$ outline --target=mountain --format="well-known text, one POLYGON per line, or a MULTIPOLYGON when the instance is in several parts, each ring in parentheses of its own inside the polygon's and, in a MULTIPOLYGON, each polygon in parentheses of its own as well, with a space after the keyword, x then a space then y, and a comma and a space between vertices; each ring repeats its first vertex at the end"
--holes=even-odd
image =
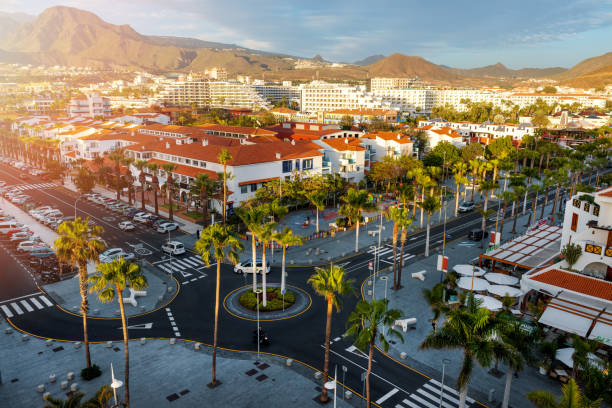
POLYGON ((23 13, 18 13, 0 12, 0 38, 4 37, 17 30, 20 25, 26 22, 33 20, 36 17, 23 13))
POLYGON ((588 89, 604 87, 608 85, 612 84, 612 64, 604 67, 597 69, 593 71, 562 82, 562 84, 576 88, 588 89))
POLYGON ((556 76, 555 78, 561 81, 570 80, 591 73, 595 71, 603 68, 607 66, 612 65, 612 51, 600 56, 589 58, 579 63, 570 69, 556 76))
POLYGON ((376 54, 378 55, 373 55, 365 58, 361 60, 353 62, 352 64, 355 65, 360 66, 364 66, 373 64, 385 58, 385 56, 381 54, 376 54))
POLYGON ((395 53, 374 63, 363 67, 373 76, 411 77, 418 77, 422 80, 436 82, 454 82, 460 80, 459 75, 417 56, 408 56, 399 53, 395 53))
POLYGON ((496 64, 477 68, 467 69, 452 68, 451 70, 459 75, 469 77, 481 77, 514 78, 534 78, 551 77, 567 70, 568 69, 560 67, 546 68, 526 68, 515 70, 507 68, 506 66, 499 62, 496 64))

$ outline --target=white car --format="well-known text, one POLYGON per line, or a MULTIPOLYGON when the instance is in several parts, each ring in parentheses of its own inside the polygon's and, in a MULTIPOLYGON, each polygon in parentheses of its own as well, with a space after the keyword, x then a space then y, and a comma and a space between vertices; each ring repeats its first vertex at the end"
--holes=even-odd
POLYGON ((133 221, 141 223, 146 223, 148 219, 152 214, 146 213, 138 213, 140 214, 136 214, 133 218, 133 221))
POLYGON ((101 263, 108 263, 120 257, 122 257, 127 261, 134 259, 134 254, 126 252, 121 248, 111 248, 102 253, 99 258, 101 263))
POLYGON ((161 248, 163 252, 173 255, 178 255, 183 254, 185 253, 185 249, 183 243, 176 241, 168 241, 163 244, 162 244, 161 248))
POLYGON ((124 222, 120 222, 118 226, 121 230, 126 231, 130 231, 135 229, 135 227, 133 223, 129 221, 122 221, 124 222))
POLYGON ((158 233, 168 233, 166 232, 177 230, 179 226, 177 223, 171 222, 166 222, 158 225, 157 230, 158 233))
MULTIPOLYGON (((252 273, 253 271, 252 264, 252 260, 248 260, 238 263, 234 268, 234 272, 239 274, 248 273, 252 273)), ((262 262, 261 258, 256 260, 257 268, 257 273, 259 273, 263 270, 262 266, 262 262)), ((270 273, 270 265, 268 261, 266 261, 266 274, 270 273)))
POLYGON ((17 251, 19 252, 23 252, 32 250, 34 248, 45 247, 47 246, 43 243, 39 241, 27 240, 29 241, 24 241, 19 243, 17 247, 17 251))

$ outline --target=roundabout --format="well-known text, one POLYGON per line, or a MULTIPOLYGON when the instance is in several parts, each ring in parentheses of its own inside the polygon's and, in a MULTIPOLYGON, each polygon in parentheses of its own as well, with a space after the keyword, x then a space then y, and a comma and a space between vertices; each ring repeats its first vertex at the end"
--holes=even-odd
MULTIPOLYGON (((259 321, 272 321, 288 319, 299 316, 311 307, 312 300, 309 294, 305 291, 295 286, 287 285, 287 287, 294 296, 294 302, 283 310, 266 311, 259 309, 259 321)), ((251 291, 252 293, 252 285, 244 285, 230 292, 225 298, 223 302, 224 309, 233 316, 242 319, 255 321, 257 318, 257 309, 252 310, 246 307, 241 304, 241 297, 251 291)), ((280 284, 276 283, 268 283, 266 287, 280 288, 280 284)))

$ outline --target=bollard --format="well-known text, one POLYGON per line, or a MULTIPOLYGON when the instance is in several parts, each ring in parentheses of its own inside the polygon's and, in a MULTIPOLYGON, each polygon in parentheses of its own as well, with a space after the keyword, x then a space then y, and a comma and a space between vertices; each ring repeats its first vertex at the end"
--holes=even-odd
POLYGON ((72 392, 76 392, 78 389, 78 383, 72 383, 70 387, 70 389, 72 392))
POLYGON ((169 345, 174 345, 176 341, 176 339, 174 338, 170 338, 169 343, 171 344, 169 345))
POLYGON ((66 381, 62 381, 60 384, 60 386, 62 390, 66 390, 68 387, 68 382, 66 381))
POLYGON ((49 377, 49 382, 51 383, 55 383, 56 379, 56 375, 54 374, 50 374, 49 377))
POLYGON ((145 311, 145 307, 144 306, 140 306, 140 311, 143 312, 145 311))
POLYGON ((488 402, 491 403, 495 401, 495 389, 491 388, 489 391, 488 396, 488 402))
POLYGON ((308 263, 309 263, 311 266, 313 262, 312 259, 309 259, 308 263))
POLYGON ((368 280, 368 286, 372 286, 372 280, 368 280))
POLYGON ((368 296, 372 296, 372 290, 368 290, 367 292, 368 296))
POLYGON ((22 341, 25 342, 29 340, 29 337, 26 335, 22 335, 22 341))
POLYGON ((346 255, 346 252, 342 252, 341 255, 343 257, 347 256, 346 255))
POLYGON ((286 361, 286 365, 287 367, 291 367, 293 362, 293 360, 291 359, 287 359, 286 361))
POLYGON ((81 345, 81 342, 78 342, 78 341, 74 343, 74 347, 75 349, 79 349, 81 345))
POLYGON ((322 378, 322 374, 321 373, 317 371, 317 372, 314 373, 314 377, 316 380, 320 380, 322 378))
POLYGON ((158 300, 160 303, 163 299, 163 296, 159 295, 161 296, 158 296, 158 300))
POLYGON ((345 399, 347 400, 351 399, 352 395, 353 395, 352 392, 347 390, 346 392, 345 390, 345 399))
POLYGON ((173 287, 170 286, 169 285, 167 289, 168 293, 171 293, 173 291, 173 287))
POLYGON ((144 345, 146 342, 146 338, 144 337, 143 336, 140 340, 141 345, 144 345))
POLYGON ((74 374, 73 372, 69 372, 68 374, 67 372, 67 380, 70 381, 74 379, 74 374))
POLYGON ((10 328, 6 328, 5 331, 6 334, 8 334, 12 333, 12 329, 10 328))
POLYGON ((289 261, 292 266, 294 264, 294 260, 293 259, 289 261))
POLYGON ((53 344, 53 340, 52 339, 48 339, 45 341, 45 345, 48 347, 52 345, 53 344))
POLYGON ((93 312, 94 315, 99 315, 99 309, 94 309, 93 312))
POLYGON ((200 343, 195 343, 194 348, 196 350, 200 350, 200 345, 201 347, 200 343))
POLYGON ((403 360, 405 360, 407 357, 407 353, 405 352, 401 352, 400 354, 400 358, 403 360))
POLYGON ((38 393, 44 393, 45 389, 45 385, 43 384, 41 384, 37 386, 37 389, 38 393))
POLYGON ((331 261, 331 256, 327 257, 327 260, 328 262, 331 261))
POLYGON ((106 347, 108 348, 112 348, 112 341, 107 341, 106 343, 106 347))
POLYGON ((121 312, 120 309, 115 309, 114 314, 116 316, 120 316, 121 312))
POLYGON ((50 397, 51 393, 50 395, 50 392, 46 392, 44 393, 43 394, 43 400, 47 401, 48 397, 50 397))
POLYGON ((78 309, 78 306, 73 306, 72 309, 73 312, 76 313, 77 313, 78 309))

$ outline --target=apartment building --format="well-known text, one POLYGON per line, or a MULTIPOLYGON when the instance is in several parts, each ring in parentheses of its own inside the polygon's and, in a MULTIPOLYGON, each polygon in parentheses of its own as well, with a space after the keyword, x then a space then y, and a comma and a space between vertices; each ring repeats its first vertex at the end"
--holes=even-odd
POLYGON ((380 161, 386 156, 394 157, 407 156, 415 156, 414 144, 408 136, 395 132, 384 132, 379 132, 366 134, 360 137, 360 143, 366 148, 366 168, 370 167, 372 163, 380 161))
POLYGON ((357 138, 365 133, 355 128, 348 130, 341 129, 340 125, 334 124, 315 123, 295 122, 285 122, 278 125, 265 127, 265 129, 276 133, 277 138, 284 140, 308 140, 348 138, 357 138))
POLYGON ((379 77, 375 77, 370 79, 370 91, 389 89, 397 89, 420 88, 428 86, 417 77, 411 78, 399 78, 379 77))
POLYGON ((304 112, 330 112, 339 109, 392 109, 392 105, 384 101, 378 96, 366 91, 365 86, 353 86, 346 84, 329 83, 324 81, 313 81, 309 83, 301 85, 301 110, 304 112))
POLYGON ((312 141, 322 147, 323 153, 323 174, 330 173, 336 173, 351 183, 357 183, 363 179, 365 174, 363 170, 369 170, 369 163, 365 156, 369 156, 368 151, 361 144, 361 139, 355 138, 345 138, 343 139, 323 139, 312 141))
POLYGON ((96 94, 90 94, 85 96, 71 99, 68 106, 68 113, 70 117, 90 117, 90 118, 102 116, 102 117, 111 116, 111 111, 110 100, 105 97, 101 97, 96 94))
POLYGON ((435 129, 448 128, 453 130, 462 136, 466 142, 478 142, 486 145, 493 140, 502 137, 510 136, 517 146, 525 135, 529 135, 533 136, 536 129, 537 128, 529 123, 522 123, 517 125, 513 124, 495 124, 491 122, 480 123, 462 122, 449 122, 442 119, 435 119, 431 120, 423 120, 419 121, 419 129, 428 130, 435 129))
POLYGON ((399 112, 395 110, 375 109, 339 109, 329 112, 318 112, 319 122, 326 123, 334 123, 339 124, 347 116, 351 117, 354 124, 369 123, 375 120, 392 123, 398 121, 398 116, 399 112))
POLYGON ((268 101, 277 102, 284 99, 289 102, 293 102, 300 105, 301 97, 301 92, 300 87, 292 86, 291 81, 285 81, 281 84, 264 84, 266 83, 255 81, 252 86, 258 94, 268 101))

